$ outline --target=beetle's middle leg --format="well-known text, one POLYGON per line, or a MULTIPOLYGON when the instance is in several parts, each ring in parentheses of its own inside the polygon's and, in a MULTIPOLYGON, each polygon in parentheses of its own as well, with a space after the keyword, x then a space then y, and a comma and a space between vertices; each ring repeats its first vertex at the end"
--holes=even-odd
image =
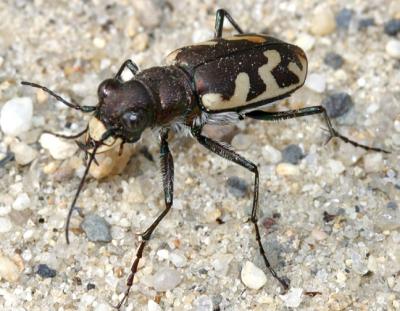
POLYGON ((238 154, 227 146, 213 140, 205 136, 201 135, 201 128, 192 128, 192 134, 195 136, 199 143, 214 153, 245 168, 254 174, 255 178, 254 182, 253 199, 253 203, 251 215, 251 222, 254 224, 256 237, 260 253, 263 259, 266 266, 274 278, 278 280, 284 289, 287 290, 289 286, 284 279, 279 277, 275 271, 271 266, 266 256, 264 248, 262 244, 261 239, 259 228, 257 223, 258 219, 257 217, 258 207, 259 185, 259 175, 257 166, 255 164, 238 154))
POLYGON ((146 230, 145 232, 141 234, 142 240, 137 251, 135 259, 131 267, 131 271, 128 277, 127 282, 127 288, 124 295, 122 299, 116 307, 118 310, 128 297, 129 293, 133 283, 134 277, 138 269, 138 265, 143 253, 144 248, 150 239, 153 232, 161 221, 168 213, 172 207, 173 199, 173 187, 174 171, 173 158, 169 149, 168 144, 168 130, 163 128, 160 132, 160 159, 162 178, 164 192, 165 202, 165 209, 146 230))
POLYGON ((221 38, 222 36, 224 19, 225 16, 239 34, 243 34, 243 31, 240 27, 227 11, 223 9, 218 9, 216 13, 215 28, 214 38, 221 38))
POLYGON ((125 63, 122 64, 114 78, 114 79, 121 80, 122 78, 122 74, 126 67, 127 68, 128 68, 135 77, 136 73, 139 71, 139 67, 131 60, 129 59, 123 62, 125 63))
POLYGON ((326 109, 322 106, 310 106, 312 107, 300 108, 302 109, 284 111, 274 112, 269 112, 258 110, 253 111, 243 114, 247 117, 259 120, 273 121, 280 120, 284 120, 317 114, 322 114, 327 125, 330 136, 328 141, 334 137, 336 137, 340 139, 346 143, 349 143, 354 146, 369 150, 386 153, 390 153, 390 152, 380 148, 368 146, 357 142, 348 138, 348 137, 341 135, 337 130, 333 128, 331 121, 327 113, 326 109))

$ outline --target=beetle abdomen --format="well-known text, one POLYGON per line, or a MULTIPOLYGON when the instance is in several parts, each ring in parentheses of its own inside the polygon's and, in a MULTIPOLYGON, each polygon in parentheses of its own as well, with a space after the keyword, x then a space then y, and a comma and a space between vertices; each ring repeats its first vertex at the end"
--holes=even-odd
POLYGON ((252 35, 239 35, 228 38, 216 39, 201 44, 183 48, 170 54, 170 62, 172 56, 175 64, 188 70, 193 77, 197 93, 204 108, 212 112, 229 111, 233 110, 238 111, 266 104, 287 96, 303 85, 307 71, 307 60, 303 51, 298 47, 267 36, 250 34, 252 35))

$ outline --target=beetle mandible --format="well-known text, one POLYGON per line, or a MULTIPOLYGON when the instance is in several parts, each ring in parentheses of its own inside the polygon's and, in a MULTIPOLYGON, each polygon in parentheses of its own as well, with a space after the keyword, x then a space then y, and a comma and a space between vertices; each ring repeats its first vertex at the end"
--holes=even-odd
POLYGON ((385 150, 360 144, 340 134, 333 128, 324 106, 314 106, 293 110, 274 112, 267 112, 259 109, 275 101, 289 96, 304 84, 307 73, 307 59, 303 49, 264 34, 244 33, 228 12, 222 9, 216 11, 215 34, 212 40, 181 48, 174 51, 167 56, 167 66, 155 67, 140 71, 135 63, 130 60, 124 61, 114 78, 103 81, 98 88, 98 103, 97 107, 76 105, 67 101, 44 86, 29 82, 22 82, 22 84, 40 88, 68 106, 86 113, 94 113, 85 131, 72 136, 57 136, 74 139, 86 133, 84 143, 78 143, 88 157, 86 168, 68 213, 66 224, 66 239, 69 244, 69 223, 76 202, 96 154, 117 147, 122 147, 124 143, 136 143, 146 128, 159 128, 160 146, 160 156, 165 203, 165 209, 144 232, 127 280, 127 290, 116 308, 120 308, 128 296, 136 272, 145 247, 156 227, 169 212, 173 203, 173 185, 174 171, 173 158, 168 146, 168 131, 172 130, 187 129, 199 143, 212 152, 249 170, 254 176, 253 202, 250 220, 254 225, 257 244, 265 265, 286 291, 289 283, 283 278, 279 277, 268 261, 262 244, 257 219, 259 184, 259 173, 256 164, 246 159, 234 151, 228 146, 203 135, 202 128, 206 123, 219 124, 233 122, 247 118, 270 121, 288 119, 317 114, 322 114, 326 123, 331 138, 337 137, 345 142, 364 149, 385 152, 385 150), (228 37, 222 37, 223 25, 225 17, 239 34, 228 37), (126 82, 122 80, 122 74, 125 69, 129 69, 133 75, 132 79, 126 82))

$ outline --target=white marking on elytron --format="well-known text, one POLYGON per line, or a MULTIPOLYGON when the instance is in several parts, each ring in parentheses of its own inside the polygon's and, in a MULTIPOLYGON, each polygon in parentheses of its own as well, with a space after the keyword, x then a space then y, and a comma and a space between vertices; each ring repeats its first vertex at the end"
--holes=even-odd
POLYGON ((201 98, 203 105, 208 109, 212 110, 216 110, 227 109, 236 107, 241 106, 246 102, 246 99, 250 90, 250 80, 248 74, 244 72, 240 72, 235 81, 235 88, 234 93, 231 98, 227 100, 223 100, 222 95, 218 93, 210 93, 204 94, 201 98))
POLYGON ((258 72, 261 78, 266 86, 266 90, 261 94, 246 103, 247 104, 255 103, 260 101, 273 98, 289 93, 298 87, 303 84, 306 76, 307 68, 307 60, 299 55, 299 59, 303 67, 302 69, 294 62, 289 63, 287 68, 298 77, 299 81, 298 83, 289 85, 284 87, 280 87, 272 74, 272 70, 281 62, 281 57, 278 51, 274 50, 269 50, 263 53, 268 59, 268 63, 258 68, 258 72))
POLYGON ((175 64, 176 59, 177 55, 181 52, 182 49, 177 49, 173 51, 166 56, 165 60, 168 65, 172 65, 175 64))
POLYGON ((257 35, 245 35, 240 36, 232 36, 224 38, 223 39, 230 41, 240 40, 244 40, 249 41, 255 43, 263 43, 267 41, 267 40, 265 37, 257 35))
MULTIPOLYGON (((96 141, 100 141, 102 137, 102 135, 106 132, 106 128, 104 124, 99 120, 94 117, 90 119, 89 124, 89 128, 88 133, 86 137, 86 143, 88 142, 89 138, 90 138, 96 141)), ((109 137, 108 139, 104 141, 102 145, 97 149, 96 153, 102 153, 112 149, 118 146, 123 142, 120 138, 109 137)), ((87 151, 92 152, 92 148, 87 151)))

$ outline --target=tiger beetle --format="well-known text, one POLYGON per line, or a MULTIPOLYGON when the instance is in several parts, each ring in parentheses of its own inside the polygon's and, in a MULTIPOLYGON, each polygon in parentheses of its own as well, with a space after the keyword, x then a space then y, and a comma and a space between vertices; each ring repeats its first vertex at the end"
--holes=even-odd
POLYGON ((88 158, 86 168, 68 213, 65 232, 69 244, 69 225, 71 216, 89 170, 97 154, 116 147, 123 148, 124 143, 137 143, 146 127, 159 129, 161 170, 165 202, 165 208, 149 227, 141 235, 141 241, 127 279, 127 286, 124 296, 116 307, 119 309, 127 299, 145 247, 157 226, 170 210, 173 203, 173 188, 174 170, 173 159, 168 144, 168 134, 170 130, 179 131, 188 131, 199 143, 212 152, 249 170, 254 176, 253 202, 250 220, 254 225, 256 241, 266 267, 286 291, 289 287, 288 282, 277 274, 268 261, 261 239, 257 218, 259 189, 259 174, 257 165, 233 151, 231 147, 203 135, 201 130, 205 124, 224 124, 248 118, 267 121, 283 120, 318 114, 323 116, 331 138, 336 137, 345 142, 364 149, 388 153, 383 149, 371 147, 358 143, 342 135, 334 129, 324 107, 314 106, 293 110, 274 112, 268 112, 261 109, 278 100, 288 97, 305 83, 307 72, 307 59, 303 50, 296 46, 263 34, 245 33, 227 11, 220 9, 216 11, 215 31, 214 38, 208 41, 180 48, 169 54, 166 59, 167 66, 155 67, 140 71, 134 61, 126 60, 113 78, 103 81, 98 88, 98 106, 82 106, 67 101, 46 87, 30 82, 21 83, 41 89, 71 108, 94 114, 85 130, 73 136, 57 135, 61 137, 74 139, 86 134, 83 142, 79 142, 80 148, 84 150, 88 158), (224 18, 229 21, 238 34, 222 38, 224 18), (134 76, 128 81, 123 81, 122 74, 127 68, 134 76))

